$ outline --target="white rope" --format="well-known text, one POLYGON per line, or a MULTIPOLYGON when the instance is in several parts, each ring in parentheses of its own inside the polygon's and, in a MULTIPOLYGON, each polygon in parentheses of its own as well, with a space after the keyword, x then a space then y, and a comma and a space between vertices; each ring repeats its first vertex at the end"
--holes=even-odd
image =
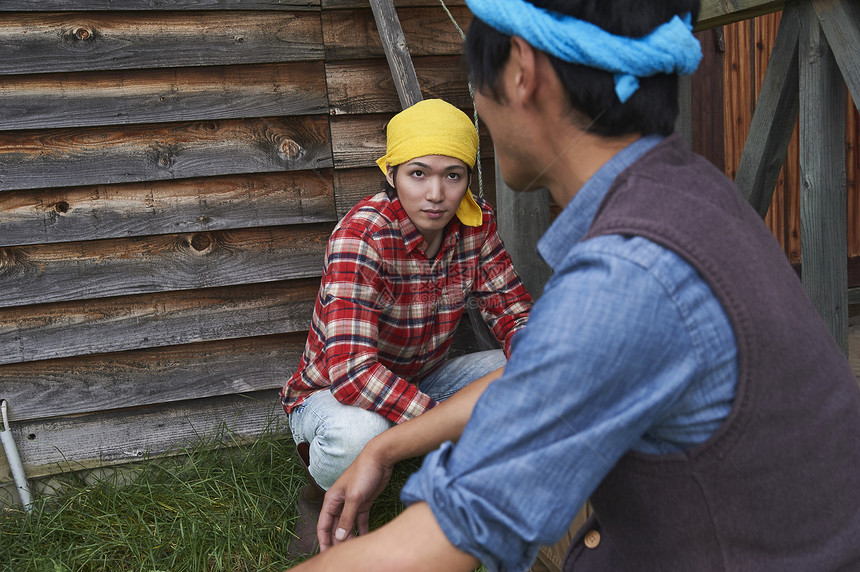
MULTIPOLYGON (((476 162, 476 168, 478 180, 478 196, 483 198, 483 183, 480 144, 479 138, 478 150, 476 162)), ((444 0, 439 0, 442 7, 457 30, 460 35, 461 39, 465 40, 465 34, 453 15, 446 5, 444 0)), ((475 104, 474 87, 470 79, 468 85, 469 92, 473 105, 473 113, 475 127, 479 134, 479 119, 475 104)))

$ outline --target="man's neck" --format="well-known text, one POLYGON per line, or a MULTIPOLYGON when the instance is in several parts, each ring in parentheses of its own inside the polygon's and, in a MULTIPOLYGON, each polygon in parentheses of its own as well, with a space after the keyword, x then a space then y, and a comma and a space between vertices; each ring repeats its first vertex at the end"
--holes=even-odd
POLYGON ((555 202, 563 208, 570 202, 580 189, 598 170, 618 153, 642 137, 638 133, 615 137, 605 137, 583 132, 575 128, 569 135, 568 140, 560 139, 556 147, 556 160, 547 167, 543 179, 555 202))

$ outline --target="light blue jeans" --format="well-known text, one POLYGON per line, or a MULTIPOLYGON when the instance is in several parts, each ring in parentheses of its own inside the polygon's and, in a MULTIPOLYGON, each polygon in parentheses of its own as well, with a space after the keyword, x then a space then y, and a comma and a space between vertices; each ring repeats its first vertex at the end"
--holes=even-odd
MULTIPOLYGON (((296 443, 308 442, 310 449, 309 472, 319 486, 327 490, 356 458, 368 441, 392 426, 392 422, 377 413, 338 402, 330 391, 319 391, 313 394, 288 416, 290 429, 296 443)), ((443 401, 468 384, 506 364, 506 359, 502 350, 489 350, 465 355, 449 360, 420 382, 420 389, 436 401, 443 401)))

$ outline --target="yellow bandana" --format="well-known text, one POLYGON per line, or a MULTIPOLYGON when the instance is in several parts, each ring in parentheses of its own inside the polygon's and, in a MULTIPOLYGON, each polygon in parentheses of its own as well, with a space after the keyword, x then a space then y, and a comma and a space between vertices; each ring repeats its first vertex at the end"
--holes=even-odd
MULTIPOLYGON (((478 147, 478 135, 474 125, 465 113, 452 105, 440 99, 428 99, 417 103, 394 116, 387 126, 387 154, 377 160, 377 164, 386 175, 387 165, 396 166, 418 157, 429 155, 443 155, 461 160, 471 168, 475 165, 478 147)), ((468 188, 456 212, 459 221, 468 226, 481 226, 483 217, 482 211, 468 188)))

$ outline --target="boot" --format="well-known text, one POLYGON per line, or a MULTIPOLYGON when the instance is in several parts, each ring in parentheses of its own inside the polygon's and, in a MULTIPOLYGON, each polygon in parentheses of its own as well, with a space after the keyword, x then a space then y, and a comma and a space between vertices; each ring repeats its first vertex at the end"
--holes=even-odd
POLYGON ((288 554, 293 557, 310 556, 317 552, 319 546, 316 532, 316 528, 322 506, 325 491, 316 484, 308 469, 309 461, 309 443, 303 442, 297 445, 297 452, 301 463, 305 470, 309 483, 300 490, 297 505, 299 517, 296 523, 294 533, 296 537, 291 540, 288 550, 288 554))

